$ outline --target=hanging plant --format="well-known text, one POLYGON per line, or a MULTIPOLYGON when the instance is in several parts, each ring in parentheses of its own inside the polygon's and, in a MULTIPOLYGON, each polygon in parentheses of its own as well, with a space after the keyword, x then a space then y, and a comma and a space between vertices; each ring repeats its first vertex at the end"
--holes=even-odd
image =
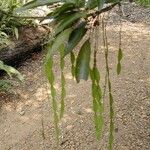
MULTIPOLYGON (((119 0, 112 0, 108 1, 100 0, 33 0, 22 7, 20 10, 32 9, 33 8, 44 5, 50 6, 52 7, 57 5, 57 7, 54 7, 50 13, 45 17, 51 19, 52 19, 53 28, 50 38, 47 43, 47 51, 48 49, 45 65, 46 75, 50 84, 51 95, 53 112, 54 116, 54 122, 57 138, 58 143, 59 141, 59 133, 60 135, 59 123, 64 113, 66 91, 65 88, 65 75, 64 71, 65 61, 65 56, 68 55, 70 56, 71 64, 71 71, 72 75, 78 83, 82 80, 86 80, 90 77, 92 82, 91 86, 93 103, 94 121, 96 133, 97 138, 100 139, 103 129, 104 125, 104 121, 103 112, 104 114, 103 97, 106 92, 103 92, 100 84, 100 69, 98 68, 97 61, 98 43, 95 44, 95 49, 92 49, 91 42, 91 38, 90 33, 99 33, 99 29, 101 29, 103 34, 103 41, 105 53, 104 57, 106 64, 106 83, 108 88, 109 100, 109 111, 110 121, 109 140, 109 144, 108 149, 112 150, 113 146, 114 134, 113 136, 114 128, 114 120, 113 97, 111 85, 109 66, 108 59, 109 51, 106 26, 107 21, 103 15, 99 20, 99 16, 104 13, 110 11, 113 7, 121 5, 119 0), (55 76, 53 70, 53 62, 56 61, 52 56, 57 53, 58 53, 60 57, 61 83, 61 97, 60 108, 58 107, 58 103, 56 100, 56 90, 54 86, 55 82, 55 76), (80 42, 80 41, 84 41, 80 48, 77 57, 74 52, 80 42), (92 67, 90 66, 92 59, 92 53, 94 53, 94 58, 92 67)), ((117 74, 120 74, 121 68, 122 51, 121 48, 121 28, 120 31, 120 36, 118 56, 117 74)))

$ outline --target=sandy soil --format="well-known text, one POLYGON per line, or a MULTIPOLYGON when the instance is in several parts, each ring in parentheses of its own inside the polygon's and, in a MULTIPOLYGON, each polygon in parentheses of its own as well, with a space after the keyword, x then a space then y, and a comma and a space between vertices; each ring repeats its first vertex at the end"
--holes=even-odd
MULTIPOLYGON (((55 137, 51 107, 49 95, 49 86, 43 72, 43 54, 34 54, 32 59, 30 59, 23 63, 19 69, 24 75, 26 80, 24 84, 20 85, 17 82, 14 87, 13 92, 9 94, 1 93, 0 102, 0 150, 81 150, 107 150, 108 132, 108 113, 105 114, 105 124, 106 124, 101 141, 96 141, 93 122, 92 119, 93 115, 92 110, 92 102, 90 94, 90 81, 81 83, 77 85, 75 81, 72 78, 70 72, 70 63, 68 59, 66 59, 66 66, 65 71, 67 83, 66 112, 61 124, 62 132, 61 142, 58 149, 56 146, 55 137)), ((115 139, 114 150, 149 150, 150 146, 150 122, 149 118, 150 114, 150 46, 150 29, 149 22, 138 21, 130 22, 132 20, 127 20, 123 18, 122 49, 123 49, 124 57, 122 63, 122 71, 121 75, 117 76, 116 71, 117 55, 118 43, 116 42, 118 38, 118 28, 119 30, 118 22, 113 20, 117 19, 115 14, 111 14, 115 17, 110 22, 108 26, 108 34, 110 46, 110 54, 109 56, 114 99, 115 101, 114 105, 115 109, 115 139)), ((101 70, 101 83, 103 86, 105 73, 104 58, 104 53, 101 49, 98 55, 98 63, 101 70)), ((58 62, 55 63, 55 71, 57 82, 55 86, 59 95, 60 85, 59 81, 60 77, 60 73, 58 70, 58 62)), ((105 101, 105 110, 107 113, 108 107, 108 99, 106 94, 105 101)), ((99 44, 101 48, 101 42, 99 44)))

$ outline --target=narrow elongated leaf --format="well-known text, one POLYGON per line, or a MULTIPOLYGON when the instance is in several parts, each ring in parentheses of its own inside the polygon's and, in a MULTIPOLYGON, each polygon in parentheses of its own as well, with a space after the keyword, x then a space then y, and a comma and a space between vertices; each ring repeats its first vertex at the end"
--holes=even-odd
POLYGON ((48 51, 49 56, 51 56, 55 53, 54 52, 58 51, 60 46, 66 42, 67 42, 68 39, 71 32, 72 32, 72 28, 69 28, 65 30, 58 35, 57 36, 54 41, 51 47, 48 51))
POLYGON ((123 55, 122 51, 119 47, 118 55, 118 59, 117 70, 117 74, 119 75, 121 71, 121 62, 123 55))
POLYGON ((109 131, 110 129, 109 134, 109 145, 108 150, 112 150, 113 148, 114 134, 114 120, 113 122, 114 116, 113 103, 113 97, 111 93, 111 92, 110 90, 109 96, 110 110, 110 127, 109 131))
POLYGON ((75 56, 73 52, 70 53, 71 63, 71 71, 73 78, 75 75, 75 56))
POLYGON ((76 21, 81 18, 86 16, 86 13, 80 12, 76 12, 78 13, 75 13, 71 15, 69 15, 69 16, 64 18, 56 27, 55 29, 55 33, 56 35, 62 31, 67 28, 71 25, 76 21))
POLYGON ((79 80, 82 79, 87 80, 88 79, 90 67, 89 68, 90 59, 91 51, 91 47, 89 39, 82 45, 82 46, 78 55, 76 65, 75 75, 77 83, 81 81, 79 80))
POLYGON ((18 9, 17 10, 17 11, 21 11, 33 8, 40 6, 46 5, 50 5, 54 3, 61 2, 61 0, 34 0, 26 4, 22 7, 18 9))
MULTIPOLYGON (((65 102, 66 92, 65 85, 66 81, 65 83, 65 77, 63 72, 62 70, 61 77, 61 102, 60 115, 60 119, 63 117, 65 108, 65 102)), ((62 57, 62 59, 63 59, 63 58, 62 57)))
POLYGON ((96 131, 96 135, 97 139, 100 139, 101 136, 104 123, 103 114, 103 110, 104 110, 102 102, 102 93, 99 83, 100 79, 100 75, 98 70, 96 66, 95 65, 91 71, 90 69, 90 73, 92 82, 92 90, 93 104, 94 118, 94 122, 96 131))
POLYGON ((117 74, 119 75, 121 71, 121 65, 120 61, 117 65, 117 74))
POLYGON ((58 15, 54 15, 53 18, 57 24, 57 26, 58 26, 60 22, 69 17, 69 16, 74 14, 78 12, 74 10, 70 11, 68 11, 60 14, 58 15))
POLYGON ((71 10, 72 11, 75 7, 76 6, 72 3, 66 3, 64 4, 60 7, 55 9, 53 13, 50 15, 55 16, 56 16, 60 15, 65 12, 69 10, 71 10))
POLYGON ((120 49, 119 48, 118 55, 118 61, 122 61, 121 60, 123 56, 122 50, 120 49))
POLYGON ((20 72, 18 71, 14 68, 5 64, 1 61, 0 62, 0 70, 4 70, 11 78, 13 74, 14 75, 21 81, 25 80, 24 79, 20 72))
MULTIPOLYGON (((59 136, 60 130, 59 132, 59 127, 58 122, 59 124, 58 110, 56 98, 56 90, 54 86, 55 76, 54 78, 53 68, 52 70, 53 66, 53 57, 48 54, 46 59, 45 68, 46 75, 50 84, 51 88, 50 86, 52 101, 52 106, 54 118, 55 132, 56 132, 57 144, 59 140, 59 136)), ((51 49, 52 43, 51 43, 48 48, 51 49)))
POLYGON ((101 136, 104 123, 103 116, 99 115, 96 115, 95 113, 94 117, 95 127, 96 131, 96 135, 97 139, 100 139, 101 136))
POLYGON ((64 48, 65 48, 63 43, 60 47, 60 61, 61 75, 61 102, 60 115, 60 119, 63 117, 65 108, 65 103, 66 91, 65 87, 66 81, 65 80, 64 71, 65 63, 63 55, 64 55, 64 48))
POLYGON ((94 66, 93 70, 94 78, 97 82, 97 84, 99 84, 100 78, 100 74, 96 66, 95 68, 94 66))
POLYGON ((66 55, 72 51, 75 47, 76 45, 77 47, 77 45, 81 40, 86 33, 87 29, 85 28, 86 24, 86 22, 83 22, 79 24, 72 32, 69 38, 68 43, 65 49, 65 55, 66 55))
MULTIPOLYGON (((52 70, 53 63, 53 59, 51 55, 47 54, 46 58, 45 67, 45 72, 48 79, 51 85, 55 84, 54 83, 54 76, 52 70)), ((50 51, 52 47, 52 44, 54 43, 49 43, 47 46, 48 51, 50 51)))

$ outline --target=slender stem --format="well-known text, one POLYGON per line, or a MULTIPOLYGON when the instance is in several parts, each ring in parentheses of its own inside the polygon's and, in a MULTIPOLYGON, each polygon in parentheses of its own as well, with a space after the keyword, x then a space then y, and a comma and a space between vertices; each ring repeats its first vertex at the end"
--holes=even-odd
POLYGON ((115 6, 120 4, 120 2, 115 2, 117 3, 114 3, 111 5, 102 9, 88 14, 87 17, 94 16, 94 17, 108 11, 115 7, 115 6))
POLYGON ((108 149, 111 150, 113 149, 113 145, 114 135, 113 136, 114 128, 114 120, 113 122, 114 116, 113 103, 113 99, 111 87, 110 74, 109 70, 108 55, 108 49, 109 51, 108 45, 108 41, 106 31, 106 24, 104 23, 104 19, 102 19, 102 23, 103 37, 104 47, 105 51, 105 55, 106 71, 108 84, 109 98, 109 103, 110 111, 109 109, 110 113, 109 111, 110 115, 109 113, 110 117, 109 115, 110 120, 109 135, 109 145, 108 149))

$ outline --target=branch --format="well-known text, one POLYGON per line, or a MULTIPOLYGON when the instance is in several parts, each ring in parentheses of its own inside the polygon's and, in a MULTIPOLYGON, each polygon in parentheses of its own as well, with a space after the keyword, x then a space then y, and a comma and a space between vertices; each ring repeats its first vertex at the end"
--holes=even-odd
POLYGON ((93 12, 88 14, 87 17, 93 16, 94 17, 100 14, 108 11, 115 7, 116 5, 120 5, 120 2, 115 2, 117 3, 114 3, 111 5, 102 9, 97 11, 93 13, 93 12))
MULTIPOLYGON (((102 13, 106 12, 110 10, 117 5, 120 5, 120 2, 115 2, 117 3, 114 3, 111 5, 102 9, 95 12, 90 13, 86 16, 88 17, 93 16, 94 17, 102 13)), ((18 18, 22 19, 20 18, 25 19, 38 19, 42 20, 47 19, 47 16, 40 17, 38 16, 21 16, 12 15, 10 16, 16 18, 20 19, 18 18)), ((7 17, 9 14, 3 10, 0 9, 0 13, 1 11, 3 15, 4 13, 7 17)), ((59 4, 53 6, 54 8, 60 5, 57 5, 59 4)))

